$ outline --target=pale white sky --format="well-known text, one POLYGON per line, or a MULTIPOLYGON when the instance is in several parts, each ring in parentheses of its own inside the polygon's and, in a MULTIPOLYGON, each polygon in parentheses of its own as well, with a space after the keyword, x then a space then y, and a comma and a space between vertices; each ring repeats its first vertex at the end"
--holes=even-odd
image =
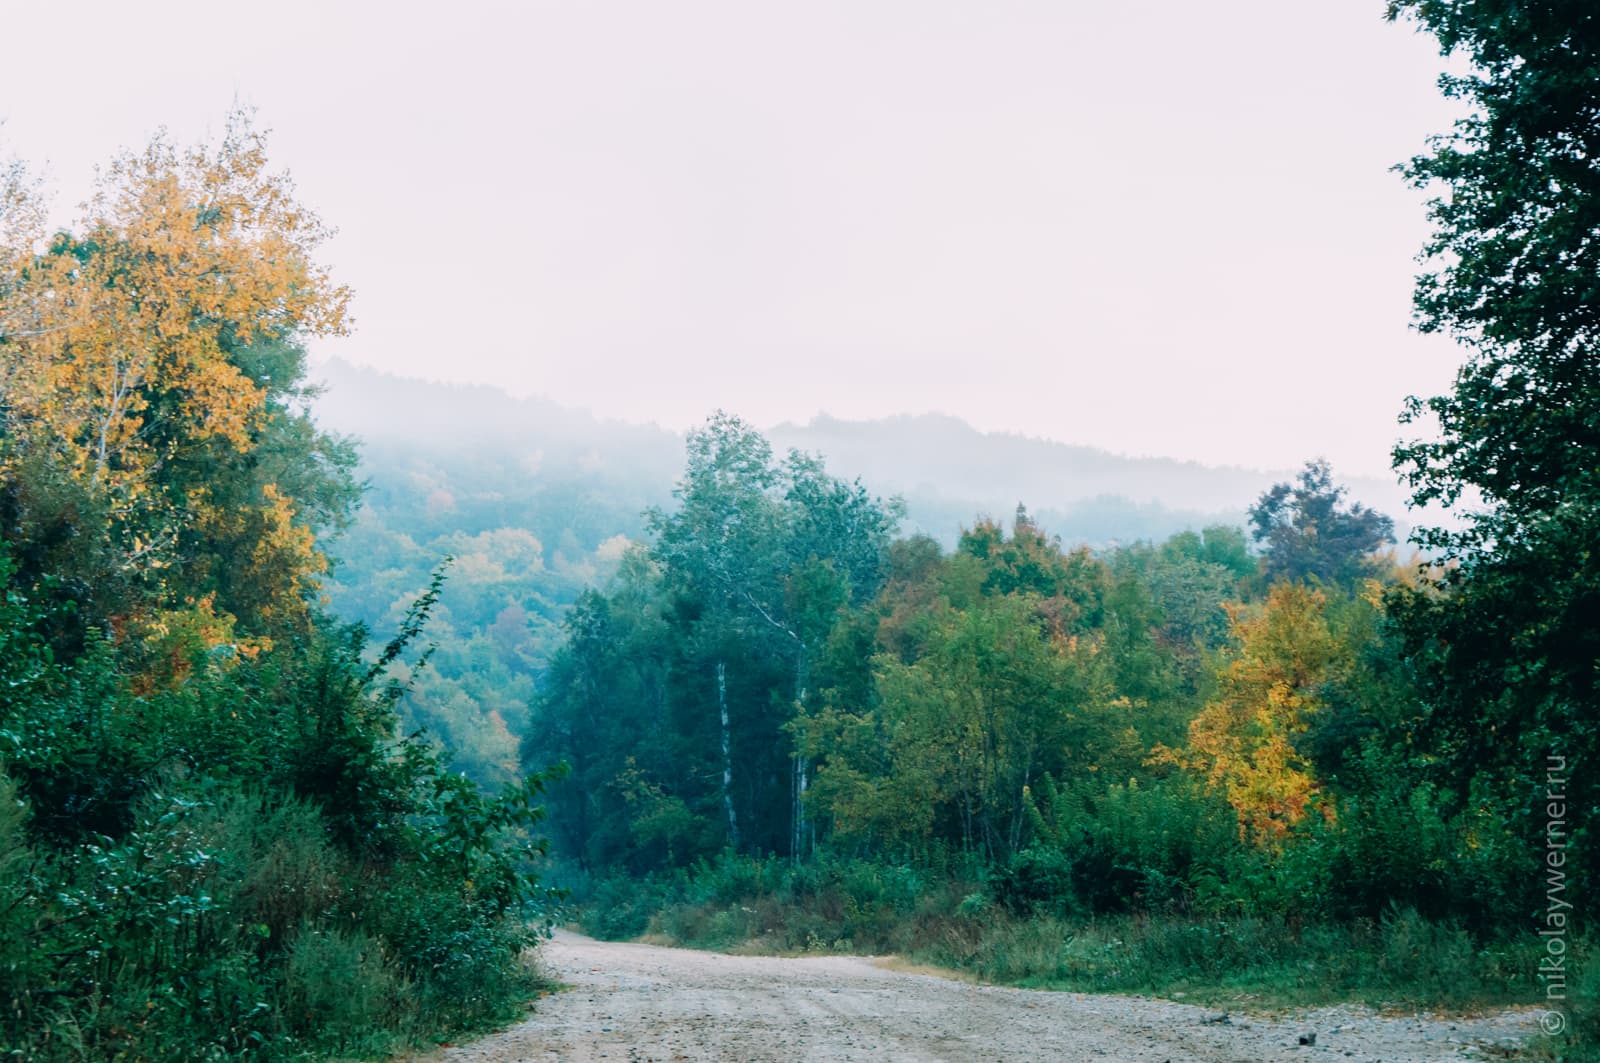
POLYGON ((1446 388, 1460 355, 1449 343, 1408 331, 1412 260, 1426 233, 1420 198, 1387 169, 1447 127, 1452 111, 1433 86, 1441 63, 1430 40, 1382 20, 1383 0, 1146 0, 1111 4, 1064 0, 726 0, 397 3, 85 3, 0 0, 0 149, 47 166, 64 213, 85 194, 93 164, 165 124, 183 141, 217 129, 234 98, 254 105, 306 201, 341 230, 324 257, 356 292, 357 333, 319 350, 405 374, 490 383, 627 418, 684 427, 720 405, 758 422, 944 410, 984 428, 1209 462, 1286 468, 1321 453, 1345 474, 1384 475, 1402 397, 1446 388))

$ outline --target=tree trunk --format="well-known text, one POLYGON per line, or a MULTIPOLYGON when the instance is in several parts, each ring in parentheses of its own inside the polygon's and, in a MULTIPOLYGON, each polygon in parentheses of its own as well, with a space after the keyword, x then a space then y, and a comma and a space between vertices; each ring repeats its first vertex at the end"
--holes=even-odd
POLYGON ((726 694, 726 673, 725 662, 719 659, 716 665, 716 677, 720 719, 720 729, 722 764, 722 796, 727 819, 730 844, 737 851, 740 846, 740 837, 731 789, 732 777, 730 723, 726 694))
POLYGON ((798 751, 794 754, 791 784, 791 808, 792 816, 791 855, 796 862, 803 859, 807 848, 808 826, 804 808, 804 800, 808 783, 808 759, 798 751))
MULTIPOLYGON (((793 768, 791 782, 791 856, 797 862, 805 857, 808 838, 808 825, 805 811, 804 800, 808 785, 808 759, 804 752, 804 735, 796 732, 794 738, 793 768)), ((806 662, 803 644, 797 654, 795 673, 795 711, 797 720, 803 717, 806 692, 806 662)))

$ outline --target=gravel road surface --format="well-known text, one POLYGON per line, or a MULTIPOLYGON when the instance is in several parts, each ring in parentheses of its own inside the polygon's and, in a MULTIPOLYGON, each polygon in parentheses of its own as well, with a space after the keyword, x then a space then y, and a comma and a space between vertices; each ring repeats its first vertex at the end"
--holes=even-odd
POLYGON ((743 957, 628 943, 607 943, 561 931, 539 951, 544 967, 569 988, 540 1001, 530 1019, 486 1039, 441 1050, 433 1059, 458 1063, 741 1061, 960 1061, 1128 1061, 1132 1063, 1192 1061, 1332 1063, 1349 1059, 1379 1063, 1507 1059, 1510 1048, 1536 1034, 1538 1012, 1520 1011, 1469 1019, 1378 1016, 1369 1010, 1345 1006, 1302 1011, 1271 1018, 1230 1014, 1162 1000, 999 988, 901 970, 861 957, 743 957))

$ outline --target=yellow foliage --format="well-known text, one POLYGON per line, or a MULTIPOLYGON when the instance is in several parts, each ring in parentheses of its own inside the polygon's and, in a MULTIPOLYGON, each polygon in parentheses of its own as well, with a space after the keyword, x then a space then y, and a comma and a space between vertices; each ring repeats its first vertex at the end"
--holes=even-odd
POLYGON ((174 497, 160 489, 162 472, 182 456, 250 452, 268 415, 268 390, 245 375, 231 354, 253 343, 283 337, 341 334, 347 328, 348 289, 334 284, 312 256, 329 231, 296 202, 288 176, 268 169, 264 139, 244 113, 234 113, 219 144, 179 150, 160 134, 144 150, 120 154, 105 168, 76 228, 46 239, 35 190, 18 169, 0 169, 0 406, 7 413, 7 445, 0 453, 0 475, 12 475, 29 455, 46 458, 104 506, 112 525, 107 531, 125 570, 147 572, 172 564, 180 535, 254 525, 259 531, 248 561, 276 572, 277 600, 261 615, 282 617, 304 609, 303 595, 325 565, 307 528, 294 524, 295 502, 269 485, 254 513, 223 512, 203 486, 174 497))
POLYGON ((199 661, 208 660, 218 667, 231 667, 239 658, 254 659, 262 650, 270 648, 270 639, 240 637, 235 630, 236 617, 216 608, 216 594, 207 594, 197 598, 187 597, 180 607, 161 610, 141 620, 131 634, 137 641, 137 656, 143 665, 129 678, 134 693, 146 694, 181 682, 194 672, 199 661))
POLYGON ((245 450, 263 406, 263 392, 229 360, 225 345, 293 333, 324 336, 345 330, 348 294, 311 263, 311 252, 327 233, 318 221, 295 204, 287 177, 267 171, 263 137, 236 113, 215 152, 201 146, 181 153, 159 136, 144 151, 119 155, 103 173, 77 234, 62 234, 36 257, 12 243, 5 253, 0 329, 6 351, 1 379, 13 419, 32 444, 60 448, 74 474, 114 496, 138 496, 153 466, 174 446, 217 438, 245 450))
POLYGON ((1350 664, 1350 651, 1330 629, 1324 615, 1325 594, 1302 585, 1283 583, 1272 588, 1264 609, 1255 615, 1236 605, 1228 608, 1237 650, 1220 677, 1219 693, 1190 724, 1188 749, 1183 753, 1163 749, 1157 759, 1181 763, 1201 773, 1212 786, 1222 788, 1239 817, 1241 836, 1258 843, 1276 842, 1303 816, 1321 789, 1307 762, 1294 748, 1294 740, 1306 731, 1320 706, 1319 690, 1350 664))

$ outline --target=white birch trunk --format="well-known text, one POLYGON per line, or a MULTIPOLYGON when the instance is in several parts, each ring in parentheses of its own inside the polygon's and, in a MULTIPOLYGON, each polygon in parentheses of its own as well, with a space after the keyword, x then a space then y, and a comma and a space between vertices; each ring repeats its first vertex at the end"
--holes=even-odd
POLYGON ((722 796, 727 819, 730 843, 736 851, 740 845, 740 837, 731 790, 732 779, 730 721, 726 695, 726 670, 724 661, 718 660, 716 667, 717 688, 720 718, 720 729, 722 764, 722 796))

